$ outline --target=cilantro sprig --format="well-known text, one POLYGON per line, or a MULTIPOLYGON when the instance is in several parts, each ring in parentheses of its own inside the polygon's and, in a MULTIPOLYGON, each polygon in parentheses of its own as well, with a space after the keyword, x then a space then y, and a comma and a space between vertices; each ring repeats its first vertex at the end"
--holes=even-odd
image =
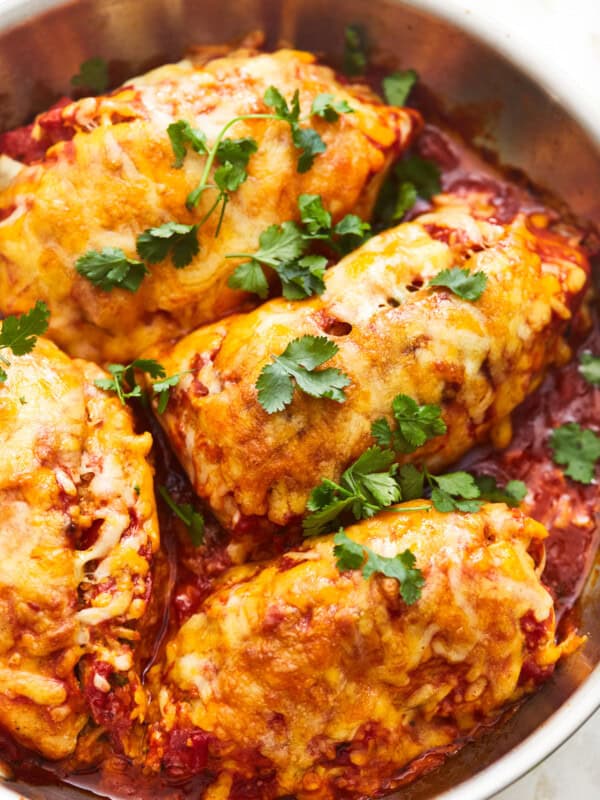
POLYGON ((595 386, 600 386, 600 356, 592 354, 591 352, 585 352, 580 355, 580 360, 579 370, 587 382, 595 386))
POLYGON ((273 268, 281 280, 283 296, 287 299, 302 299, 323 292, 325 287, 323 277, 328 261, 327 257, 309 252, 313 245, 320 243, 341 254, 346 253, 363 243, 370 233, 370 225, 355 215, 349 213, 333 227, 331 214, 325 209, 319 195, 303 194, 298 197, 301 225, 289 220, 279 225, 272 225, 260 234, 258 250, 253 253, 240 253, 228 254, 226 258, 240 258, 249 259, 238 266, 228 280, 229 287, 258 294, 263 300, 268 294, 268 282, 263 267, 273 268))
POLYGON ((366 32, 363 26, 356 24, 346 26, 344 33, 344 47, 342 69, 345 74, 352 77, 364 74, 368 64, 368 59, 369 45, 366 32))
POLYGON ((271 414, 282 410, 291 403, 295 386, 304 393, 316 398, 326 398, 341 403, 346 399, 344 388, 350 384, 349 378, 337 368, 316 369, 335 355, 339 348, 335 343, 327 338, 307 335, 291 341, 281 355, 274 357, 272 363, 263 367, 256 384, 259 402, 267 413, 271 414))
POLYGON ((166 371, 160 363, 153 359, 136 359, 127 365, 119 364, 111 364, 106 368, 112 377, 97 379, 94 384, 100 389, 116 393, 123 406, 127 400, 133 398, 145 398, 142 388, 137 382, 135 374, 136 370, 147 373, 150 377, 156 381, 152 386, 152 394, 158 398, 157 405, 157 413, 162 414, 166 409, 170 394, 170 389, 178 384, 180 379, 185 373, 178 373, 168 377, 166 371))
POLYGON ((386 418, 381 418, 372 423, 372 435, 380 446, 389 447, 400 453, 410 453, 422 446, 430 439, 446 433, 447 427, 441 415, 440 406, 431 404, 418 404, 412 397, 399 393, 392 402, 392 412, 396 425, 393 431, 386 418))
POLYGON ((407 605, 413 605, 420 597, 425 581, 423 574, 419 569, 415 567, 416 559, 413 553, 407 549, 393 557, 386 557, 378 554, 366 545, 362 545, 348 537, 344 530, 340 529, 334 537, 334 554, 336 558, 336 565, 340 572, 360 569, 364 578, 368 580, 374 573, 398 580, 400 594, 407 605))
POLYGON ((165 486, 159 486, 159 492, 162 498, 171 511, 183 522, 187 529, 193 545, 196 547, 200 546, 204 541, 205 535, 205 522, 203 514, 195 509, 190 503, 178 504, 172 497, 165 486))
POLYGON ((477 301, 482 295, 486 287, 488 278, 486 274, 480 271, 472 273, 467 268, 452 267, 454 268, 443 270, 430 280, 429 285, 433 287, 444 287, 449 289, 456 295, 462 299, 472 302, 477 301))
POLYGON ((382 83, 383 91, 386 102, 390 105, 401 107, 404 106, 413 87, 418 80, 418 73, 413 69, 408 69, 403 71, 397 71, 383 78, 382 83))
POLYGON ((109 78, 108 65, 106 61, 99 57, 94 57, 85 61, 80 65, 79 72, 71 78, 71 86, 89 90, 95 94, 99 94, 105 91, 109 85, 109 78))
POLYGON ((550 435, 549 444, 553 454, 553 459, 557 464, 566 466, 564 473, 575 481, 585 484, 591 484, 594 478, 596 464, 600 461, 600 437, 590 429, 583 428, 577 423, 567 423, 556 428, 550 435))
POLYGON ((149 272, 144 262, 133 259, 127 256, 121 248, 105 247, 101 251, 93 250, 88 251, 76 261, 75 267, 78 273, 89 280, 96 287, 104 291, 109 292, 115 288, 121 288, 131 292, 136 292, 145 276, 149 272))
POLYGON ((188 225, 175 222, 167 222, 160 226, 147 229, 137 237, 137 252, 145 261, 152 264, 162 262, 170 253, 174 267, 180 269, 190 264, 194 257, 199 251, 199 245, 197 235, 198 225, 188 225))
MULTIPOLYGON (((50 315, 49 307, 42 301, 37 301, 34 307, 20 315, 10 315, 3 320, 0 335, 0 350, 10 350, 14 356, 20 356, 30 353, 34 348, 38 337, 44 334, 48 328, 50 315)), ((0 352, 0 364, 5 367, 10 366, 10 362, 2 352, 0 352)), ((8 376, 4 368, 0 365, 0 383, 6 381, 8 376)))
POLYGON ((391 174, 384 183, 377 199, 375 211, 375 217, 378 229, 384 228, 399 222, 414 205, 419 197, 425 200, 429 200, 441 191, 441 174, 440 169, 436 163, 416 155, 411 155, 398 162, 391 174))

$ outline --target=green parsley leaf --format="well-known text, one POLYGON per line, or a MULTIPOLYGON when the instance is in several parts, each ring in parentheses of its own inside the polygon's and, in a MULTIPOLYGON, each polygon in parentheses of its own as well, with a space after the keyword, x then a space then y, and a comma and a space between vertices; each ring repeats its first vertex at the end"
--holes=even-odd
POLYGON ((293 222, 287 221, 279 225, 272 225, 260 234, 259 241, 259 249, 252 256, 255 260, 275 268, 279 263, 293 260, 303 255, 305 249, 301 229, 293 222))
POLYGON ((229 278, 227 284, 231 289, 238 289, 256 294, 262 299, 266 299, 269 288, 265 274, 260 264, 256 260, 252 259, 239 265, 229 278))
POLYGON ((181 168, 187 153, 188 146, 194 151, 199 154, 204 155, 208 154, 205 134, 200 130, 192 128, 189 122, 182 119, 168 125, 167 131, 175 157, 174 168, 181 168))
POLYGON ((325 286, 323 278, 328 261, 326 257, 318 255, 308 255, 294 262, 278 266, 276 270, 282 282, 282 294, 286 299, 299 300, 315 295, 319 295, 324 292, 325 286))
POLYGON ((470 512, 478 512, 481 507, 481 502, 477 499, 481 493, 473 476, 463 471, 434 476, 426 471, 426 477, 432 489, 432 502, 437 511, 448 513, 453 511, 470 512))
POLYGON ((298 197, 298 206, 301 216, 302 222, 307 232, 311 236, 315 236, 325 232, 328 236, 331 229, 332 223, 332 218, 330 213, 324 208, 321 196, 312 194, 303 194, 298 197))
POLYGON ((471 273, 467 268, 452 267, 454 268, 443 270, 430 280, 429 285, 449 288, 454 294, 463 299, 472 302, 478 300, 482 295, 487 283, 487 276, 482 272, 471 273))
POLYGON ((355 24, 345 27, 344 39, 343 72, 349 76, 356 76, 364 74, 368 63, 368 42, 366 32, 363 26, 355 24))
POLYGON ((334 122, 338 120, 341 114, 349 113, 353 113, 353 109, 349 105, 346 100, 336 101, 333 95, 328 93, 321 93, 314 98, 311 109, 311 115, 315 115, 323 118, 329 122, 334 122))
POLYGON ((600 386, 600 357, 589 352, 581 353, 579 370, 585 379, 591 384, 595 386, 600 386))
POLYGON ((372 516, 380 510, 399 501, 401 492, 394 477, 397 467, 394 461, 394 452, 373 446, 363 453, 343 474, 339 484, 325 478, 311 493, 306 507, 311 513, 303 521, 304 536, 318 535, 329 528, 342 512, 349 510, 357 520, 372 516))
POLYGON ((264 97, 264 104, 274 109, 277 118, 288 123, 298 123, 300 116, 299 93, 297 89, 293 96, 290 107, 287 102, 279 90, 274 85, 267 88, 264 97))
POLYGON ((258 150, 258 144, 254 138, 250 137, 244 137, 239 139, 222 139, 219 143, 216 150, 216 156, 221 164, 229 163, 235 166, 245 168, 247 167, 251 156, 258 150))
POLYGON ((184 504, 178 504, 172 497, 165 486, 159 486, 159 493, 166 504, 175 515, 183 522, 187 529, 192 543, 196 548, 204 542, 205 532, 205 522, 202 513, 196 511, 192 505, 188 503, 184 504))
POLYGON ((162 379, 153 383, 152 388, 154 395, 158 397, 157 408, 157 412, 159 415, 163 414, 167 407, 170 396, 170 389, 178 384, 182 376, 188 372, 181 372, 162 379))
POLYGON ((82 88, 90 90, 95 94, 99 94, 103 92, 108 88, 109 82, 108 66, 105 60, 99 57, 94 57, 83 62, 80 66, 79 72, 71 78, 71 85, 78 88, 82 88))
POLYGON ((315 159, 318 154, 325 152, 327 146, 318 132, 310 128, 301 128, 298 126, 292 128, 292 140, 296 148, 301 151, 297 164, 297 172, 304 173, 309 171, 313 165, 315 159))
POLYGON ((585 484, 591 484, 594 478, 596 464, 600 459, 600 437, 591 430, 582 428, 578 423, 567 423, 555 429, 550 435, 550 447, 553 452, 554 461, 560 465, 566 465, 565 474, 576 481, 585 484))
POLYGON ((281 355, 274 357, 273 362, 263 367, 256 384, 259 402, 269 414, 282 410, 291 402, 294 389, 294 381, 300 390, 313 397, 331 399, 337 402, 344 402, 346 398, 343 389, 351 383, 347 376, 338 369, 332 368, 316 371, 314 370, 333 357, 339 349, 335 343, 325 337, 304 336, 290 342, 281 355))
POLYGON ((78 259, 75 265, 77 272, 101 290, 108 292, 117 287, 132 292, 137 291, 148 270, 143 262, 128 258, 122 249, 113 247, 105 247, 102 251, 90 250, 78 259))
POLYGON ((153 359, 137 359, 128 364, 110 364, 107 368, 112 377, 95 380, 95 385, 100 389, 116 393, 123 405, 126 400, 132 398, 144 398, 141 386, 136 382, 135 371, 145 372, 153 379, 157 381, 152 387, 152 391, 158 398, 157 410, 159 414, 163 413, 168 403, 170 388, 178 383, 182 375, 187 373, 181 373, 168 377, 164 368, 160 363, 153 359))
POLYGON ((420 405, 412 398, 406 395, 400 394, 394 398, 392 405, 393 415, 397 426, 393 432, 386 419, 382 418, 374 422, 372 426, 372 435, 381 446, 390 447, 401 453, 411 453, 431 439, 445 433, 447 428, 441 414, 440 406, 430 404, 420 405))
POLYGON ((502 502, 511 507, 517 507, 527 494, 527 487, 521 480, 510 480, 503 489, 497 486, 496 478, 488 475, 482 475, 480 476, 474 476, 475 481, 480 492, 479 496, 481 500, 485 500, 489 502, 502 502))
MULTIPOLYGON (((10 315, 4 319, 0 333, 0 349, 8 348, 16 357, 30 353, 34 348, 38 337, 44 334, 48 328, 50 313, 48 306, 42 301, 37 301, 34 307, 21 315, 10 315)), ((1 380, 6 380, 6 373, 2 372, 4 376, 1 380)))
POLYGON ((371 236, 371 227, 370 223, 364 221, 356 215, 352 214, 348 214, 336 224, 333 231, 335 236, 333 243, 334 248, 344 255, 361 246, 371 236))
POLYGON ((140 257, 150 263, 157 263, 165 260, 170 252, 175 268, 180 269, 190 264, 194 257, 199 251, 199 246, 197 234, 198 225, 189 225, 173 222, 169 222, 157 227, 147 229, 137 237, 137 251, 140 257))
POLYGON ((395 176, 400 183, 406 182, 412 184, 420 197, 429 200, 435 195, 441 192, 441 174, 439 166, 434 162, 416 155, 412 155, 399 161, 395 167, 394 172, 395 176))
POLYGON ((425 475, 417 467, 412 464, 406 464, 401 466, 398 475, 398 482, 400 487, 402 500, 407 501, 423 498, 424 483, 425 475))
POLYGON ((400 107, 404 106, 412 89, 418 78, 417 72, 413 69, 409 69, 404 71, 397 71, 385 77, 382 82, 384 96, 388 104, 400 107))
POLYGON ((407 605, 413 605, 419 598, 425 581, 422 572, 415 567, 416 561, 414 554, 408 549, 393 557, 381 556, 367 546, 361 545, 348 537, 342 529, 334 537, 334 554, 336 558, 336 565, 340 571, 361 568, 363 577, 367 580, 375 573, 398 580, 400 594, 407 605))

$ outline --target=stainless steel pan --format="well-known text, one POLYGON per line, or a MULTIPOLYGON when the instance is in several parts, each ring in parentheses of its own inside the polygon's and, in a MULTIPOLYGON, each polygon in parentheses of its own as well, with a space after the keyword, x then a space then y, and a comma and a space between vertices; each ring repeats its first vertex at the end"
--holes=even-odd
MULTIPOLYGON (((463 17, 470 30, 459 27, 449 17, 444 0, 401 2, 390 0, 225 0, 80 0, 66 3, 59 0, 0 0, 0 131, 23 122, 69 88, 69 80, 84 59, 99 55, 110 61, 116 79, 123 79, 155 64, 178 58, 189 44, 223 42, 260 27, 266 31, 270 45, 282 40, 335 57, 340 53, 344 25, 364 21, 379 50, 393 57, 399 66, 416 68, 424 80, 451 109, 469 108, 485 120, 484 144, 493 146, 503 162, 522 168, 531 178, 565 200, 577 214, 600 225, 600 119, 591 108, 579 107, 566 95, 557 103, 562 89, 533 54, 508 46, 490 30, 479 30, 474 18, 463 17)), ((582 630, 590 635, 586 646, 557 671, 557 675, 506 724, 467 748, 437 771, 399 793, 403 800, 438 797, 447 800, 484 800, 522 775, 568 738, 600 704, 600 591, 593 572, 582 602, 582 630)), ((74 796, 60 789, 0 786, 0 800, 25 795, 33 800, 74 796)))

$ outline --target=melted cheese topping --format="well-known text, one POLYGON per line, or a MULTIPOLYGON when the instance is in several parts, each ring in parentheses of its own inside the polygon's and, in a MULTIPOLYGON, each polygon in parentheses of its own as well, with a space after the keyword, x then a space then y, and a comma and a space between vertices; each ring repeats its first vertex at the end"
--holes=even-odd
POLYGON ((115 94, 75 101, 61 111, 62 124, 76 136, 49 149, 45 161, 22 169, 0 196, 0 209, 13 210, 0 224, 0 310, 5 313, 24 312, 38 299, 46 300, 52 311, 49 335, 72 355, 126 363, 154 342, 186 333, 200 323, 216 319, 250 301, 247 294, 227 288, 227 280, 238 264, 224 255, 256 250, 260 233, 272 224, 298 218, 297 199, 301 193, 320 194, 336 220, 351 210, 368 217, 387 166, 420 125, 417 113, 385 106, 365 88, 340 84, 331 69, 316 65, 311 54, 286 49, 266 56, 244 50, 199 66, 188 61, 166 66, 132 82, 115 94), (137 236, 146 229, 172 220, 190 224, 201 220, 214 200, 214 192, 206 192, 194 213, 185 208, 186 195, 199 183, 206 157, 189 153, 182 169, 176 170, 166 127, 181 118, 203 131, 211 144, 224 124, 240 114, 269 112, 262 100, 266 89, 273 84, 289 99, 299 89, 302 112, 307 113, 315 96, 324 91, 349 102, 354 111, 332 124, 314 117, 311 122, 325 140, 328 150, 318 157, 318 168, 301 175, 296 169, 298 151, 292 146, 288 124, 276 121, 250 120, 238 123, 229 133, 234 139, 252 135, 260 146, 249 162, 249 180, 231 196, 219 237, 215 238, 217 213, 200 229, 200 253, 186 269, 175 269, 169 260, 154 266, 136 294, 122 290, 103 292, 75 272, 75 263, 87 250, 118 246, 135 258, 137 236))
POLYGON ((532 541, 546 537, 543 526, 502 505, 485 505, 478 514, 386 513, 347 529, 348 537, 390 557, 410 548, 426 580, 420 600, 408 608, 399 597, 397 581, 376 576, 366 581, 359 571, 338 572, 331 537, 321 537, 273 562, 235 568, 167 646, 166 661, 153 679, 162 685, 160 704, 161 723, 153 731, 151 757, 153 765, 184 762, 195 730, 208 734, 207 769, 219 776, 218 787, 240 774, 247 780, 274 772, 272 796, 295 795, 301 798, 335 798, 343 785, 352 795, 369 796, 393 787, 393 776, 417 756, 465 737, 534 687, 521 673, 525 662, 545 668, 555 663, 563 649, 555 644, 553 600, 541 583, 533 560, 527 551, 532 541), (528 640, 523 625, 524 618, 539 626, 539 637, 528 640), (179 738, 179 751, 172 752, 175 731, 188 732, 188 739, 179 738))
POLYGON ((562 357, 561 332, 581 297, 590 265, 577 243, 530 223, 522 214, 505 226, 490 221, 485 197, 441 195, 433 211, 376 237, 326 272, 324 295, 300 302, 273 300, 247 315, 231 317, 193 333, 176 344, 162 347, 152 353, 171 374, 192 370, 182 378, 165 413, 158 416, 200 496, 206 499, 225 526, 233 529, 242 516, 260 515, 280 525, 304 512, 309 491, 324 477, 334 479, 371 444, 371 422, 389 414, 394 396, 403 392, 421 403, 440 404, 449 431, 434 439, 413 455, 436 469, 452 462, 489 435, 538 384, 547 366, 562 357), (258 402, 255 385, 262 368, 297 336, 325 334, 335 341, 340 351, 327 365, 339 368, 352 379, 344 404, 311 398, 297 390, 285 412, 268 415, 258 402), (443 269, 459 266, 486 274, 488 283, 479 301, 472 303, 459 298, 446 289, 428 289, 427 282, 443 269))
POLYGON ((135 435, 130 414, 116 399, 95 388, 94 381, 106 373, 87 362, 70 360, 49 342, 40 338, 33 353, 19 357, 9 355, 8 379, 0 385, 0 558, 0 722, 18 741, 53 759, 70 754, 88 717, 74 669, 83 656, 104 660, 119 670, 131 666, 131 649, 117 640, 121 625, 140 617, 146 605, 150 560, 159 543, 151 470, 146 460, 151 444, 150 434, 135 435), (79 551, 76 544, 92 532, 93 544, 79 551))

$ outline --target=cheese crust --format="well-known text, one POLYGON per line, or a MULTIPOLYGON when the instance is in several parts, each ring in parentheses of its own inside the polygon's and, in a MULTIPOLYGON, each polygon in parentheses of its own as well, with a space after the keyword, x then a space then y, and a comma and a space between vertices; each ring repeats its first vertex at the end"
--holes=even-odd
POLYGON ((413 606, 403 604, 396 581, 377 575, 366 581, 359 570, 339 572, 330 536, 320 538, 271 562, 233 568, 197 614, 188 620, 167 647, 164 665, 154 670, 160 717, 151 736, 150 764, 180 779, 204 771, 214 779, 206 798, 250 796, 263 799, 294 795, 298 800, 373 796, 400 783, 406 766, 428 751, 441 755, 458 749, 463 740, 534 688, 573 642, 556 645, 553 600, 539 579, 546 529, 520 512, 489 503, 477 514, 425 512, 402 513, 402 506, 346 530, 348 537, 390 558, 410 548, 426 580, 421 596, 413 606))
POLYGON ((175 388, 166 412, 158 417, 194 487, 226 527, 232 530, 247 517, 264 517, 281 526, 304 513, 309 492, 324 478, 338 480, 343 470, 373 443, 370 426, 377 419, 389 415, 394 396, 402 392, 420 403, 440 404, 448 430, 412 455, 436 470, 450 464, 491 434, 538 385, 547 367, 564 359, 567 349, 560 335, 581 300, 590 266, 576 239, 550 231, 547 217, 519 215, 504 225, 494 219, 490 197, 469 193, 437 196, 434 210, 375 237, 326 272, 326 292, 303 302, 272 300, 249 314, 232 317, 199 329, 175 344, 164 345, 151 352, 171 374, 189 371, 175 388), (290 341, 307 334, 330 337, 340 350, 325 366, 341 369, 351 380, 344 403, 315 399, 296 390, 289 408, 269 416, 259 403, 255 384, 264 366, 283 352, 290 341), (479 300, 469 303, 445 289, 427 286, 440 271, 457 266, 484 273, 488 282, 479 300))
POLYGON ((316 64, 313 54, 285 49, 269 55, 243 49, 206 62, 202 57, 162 67, 130 82, 112 94, 79 100, 54 112, 67 139, 49 148, 43 160, 23 168, 0 194, 0 311, 8 315, 28 310, 38 298, 45 301, 53 312, 48 335, 70 354, 100 361, 129 361, 157 341, 176 336, 254 302, 255 298, 226 286, 237 262, 224 258, 228 254, 257 250, 259 234, 272 224, 299 219, 297 200, 301 193, 319 194, 336 221, 352 210, 368 218, 385 170, 421 125, 418 113, 386 106, 366 87, 339 83, 332 69, 316 64), (296 168, 299 151, 292 145, 288 123, 261 119, 240 121, 227 133, 231 138, 254 137, 260 149, 250 158, 247 181, 231 195, 218 237, 216 213, 199 230, 200 252, 189 266, 176 270, 169 259, 153 266, 136 293, 120 289, 103 292, 75 271, 75 262, 87 251, 117 246, 136 259, 136 237, 145 230, 172 221, 189 224, 200 222, 215 200, 215 191, 206 191, 194 212, 186 209, 186 198, 199 182, 206 158, 190 151, 181 169, 175 169, 167 126, 181 118, 205 133, 210 146, 226 123, 238 115, 269 112, 262 99, 268 86, 276 86, 289 102, 297 89, 303 115, 308 115, 313 99, 322 92, 347 101, 354 111, 331 123, 312 116, 310 123, 328 145, 311 170, 301 175, 296 168))
MULTIPOLYGON (((74 669, 81 663, 83 683, 97 673, 99 664, 125 675, 133 668, 132 642, 138 638, 134 628, 146 610, 150 581, 150 566, 159 541, 151 468, 147 460, 151 444, 150 434, 135 434, 131 413, 114 397, 96 388, 93 381, 106 375, 98 366, 68 358, 51 342, 39 338, 32 354, 10 357, 6 381, 0 384, 0 665, 0 722, 19 742, 51 759, 63 758, 74 751, 78 735, 90 716, 74 669)), ((95 679, 100 691, 108 692, 112 687, 95 679)))

